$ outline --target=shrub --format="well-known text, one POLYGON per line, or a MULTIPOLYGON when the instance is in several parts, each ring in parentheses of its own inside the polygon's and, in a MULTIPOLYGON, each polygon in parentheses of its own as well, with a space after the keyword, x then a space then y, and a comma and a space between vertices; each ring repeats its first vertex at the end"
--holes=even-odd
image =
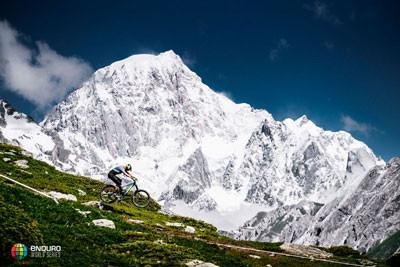
POLYGON ((361 256, 359 251, 357 251, 349 247, 345 246, 335 246, 328 248, 325 250, 336 256, 343 257, 350 257, 357 258, 361 256))

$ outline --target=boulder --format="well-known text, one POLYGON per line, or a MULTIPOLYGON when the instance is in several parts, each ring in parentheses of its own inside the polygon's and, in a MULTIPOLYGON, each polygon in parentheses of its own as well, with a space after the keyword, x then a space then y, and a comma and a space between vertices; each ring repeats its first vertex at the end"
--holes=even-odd
POLYGON ((46 193, 48 194, 48 195, 59 200, 59 199, 63 199, 71 201, 77 201, 77 199, 75 195, 70 194, 66 194, 55 191, 51 191, 46 193))
POLYGON ((190 226, 186 226, 184 230, 186 232, 191 233, 195 233, 195 231, 196 231, 194 227, 190 226))
POLYGON ((95 208, 103 209, 103 206, 101 202, 99 201, 90 201, 82 203, 82 205, 95 208))
POLYGON ((127 222, 133 224, 142 224, 145 222, 143 220, 129 219, 128 218, 127 222))
POLYGON ((218 266, 212 263, 208 262, 204 262, 200 260, 194 259, 196 260, 189 261, 191 262, 186 263, 186 266, 193 267, 218 267, 218 266))
POLYGON ((116 227, 113 221, 106 219, 97 219, 92 221, 93 224, 100 227, 104 227, 108 228, 115 229, 116 227))
POLYGON ((256 259, 260 259, 261 257, 257 255, 249 255, 249 257, 256 259))
POLYGON ((80 189, 77 190, 79 195, 84 196, 86 195, 86 192, 80 189))
POLYGON ((88 215, 92 212, 90 211, 82 211, 79 209, 75 209, 77 212, 85 217, 87 217, 87 215, 88 215))
POLYGON ((21 154, 28 157, 33 157, 33 153, 29 152, 25 150, 21 150, 21 154))
POLYGON ((165 222, 166 226, 179 227, 184 227, 184 224, 180 223, 165 222))
POLYGON ((18 160, 13 163, 15 164, 20 168, 25 169, 29 168, 28 161, 26 160, 18 160))

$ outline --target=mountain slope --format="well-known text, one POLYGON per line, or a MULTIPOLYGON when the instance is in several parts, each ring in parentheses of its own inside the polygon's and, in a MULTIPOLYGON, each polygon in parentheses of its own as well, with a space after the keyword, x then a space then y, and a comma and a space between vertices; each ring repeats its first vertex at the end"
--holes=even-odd
POLYGON ((16 145, 23 147, 27 150, 35 155, 38 159, 50 161, 55 144, 51 137, 44 133, 41 127, 30 117, 25 114, 18 112, 8 103, 4 100, 0 99, 0 142, 16 145))
POLYGON ((323 131, 304 116, 295 121, 288 119, 282 122, 277 121, 266 111, 252 109, 248 104, 237 104, 207 87, 195 73, 190 70, 174 52, 169 51, 158 55, 136 55, 114 63, 95 72, 92 77, 52 110, 41 124, 48 134, 61 140, 57 146, 64 157, 57 159, 65 170, 104 179, 107 170, 117 163, 133 162, 135 174, 144 179, 144 187, 167 206, 178 213, 204 219, 224 229, 234 229, 259 210, 269 210, 285 205, 295 204, 303 200, 327 203, 339 194, 351 192, 370 169, 382 163, 366 145, 352 138, 348 133, 323 131))
MULTIPOLYGON (((278 244, 234 241, 217 234, 216 228, 204 222, 174 215, 168 215, 158 212, 156 206, 146 209, 136 209, 130 202, 126 202, 105 206, 103 210, 86 205, 87 201, 96 201, 98 193, 103 184, 92 179, 72 175, 58 171, 52 166, 27 156, 20 148, 7 145, 0 144, 0 157, 8 156, 11 160, 7 162, 0 160, 0 174, 7 173, 12 178, 43 191, 57 190, 64 193, 77 195, 77 202, 61 200, 59 205, 52 200, 34 194, 21 187, 7 182, 0 177, 0 266, 21 265, 48 266, 148 266, 183 266, 196 259, 223 266, 265 266, 269 264, 276 266, 340 266, 336 264, 321 262, 315 259, 288 257, 261 252, 265 250, 277 252, 281 251, 278 244), (43 246, 62 246, 59 257, 33 258, 30 251, 24 260, 16 262, 11 256, 10 247, 17 243, 24 243, 29 249, 31 245, 43 246), (111 220, 115 225, 115 229, 95 226, 93 221, 98 219, 111 220), (185 231, 185 227, 174 227, 167 223, 179 223, 196 229, 194 233, 185 231), (257 248, 259 252, 233 249, 225 246, 235 246, 246 248, 257 248), (23 169, 14 162, 25 160, 28 167, 23 169), (213 243, 225 244, 224 248, 213 243), (87 194, 78 193, 83 191, 87 194)), ((330 259, 358 263, 360 259, 340 258, 330 259)))
POLYGON ((237 238, 262 241, 282 241, 303 244, 327 246, 338 245, 346 245, 361 251, 367 251, 398 231, 400 227, 400 158, 394 158, 385 166, 378 166, 370 170, 354 191, 347 195, 339 196, 325 205, 314 203, 302 203, 292 206, 284 206, 268 213, 261 213, 246 223, 236 235, 237 238))

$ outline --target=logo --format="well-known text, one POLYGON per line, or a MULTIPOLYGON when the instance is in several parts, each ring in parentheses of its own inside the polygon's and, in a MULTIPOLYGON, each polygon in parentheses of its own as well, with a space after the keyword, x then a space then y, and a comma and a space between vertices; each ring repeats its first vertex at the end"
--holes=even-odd
POLYGON ((12 257, 19 260, 23 260, 27 255, 28 254, 28 250, 26 246, 24 244, 18 243, 19 244, 14 244, 11 249, 11 253, 12 257))

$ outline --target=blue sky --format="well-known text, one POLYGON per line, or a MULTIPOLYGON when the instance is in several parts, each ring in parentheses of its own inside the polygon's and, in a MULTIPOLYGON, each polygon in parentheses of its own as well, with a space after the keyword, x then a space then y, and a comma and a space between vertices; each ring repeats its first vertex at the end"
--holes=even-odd
POLYGON ((0 55, 0 69, 1 73, 0 95, 17 108, 31 115, 37 120, 41 120, 48 109, 94 70, 136 53, 156 53, 172 49, 214 90, 224 92, 237 102, 246 102, 257 108, 267 109, 276 119, 296 118, 304 114, 325 129, 334 130, 347 129, 356 137, 367 143, 376 153, 386 159, 400 155, 400 49, 400 3, 393 1, 293 1, 66 1, 62 4, 50 1, 1 1, 0 6, 1 30, 13 29, 14 33, 0 35, 4 44, 4 36, 16 36, 17 50, 13 45, 7 50, 3 49, 0 55), (14 72, 6 72, 7 62, 14 60, 13 52, 26 57, 15 64, 14 72), (51 78, 39 84, 31 81, 39 75, 51 78), (61 75, 55 66, 62 66, 62 70, 69 70, 70 76, 61 75), (22 71, 18 71, 23 64, 30 65, 22 71))

